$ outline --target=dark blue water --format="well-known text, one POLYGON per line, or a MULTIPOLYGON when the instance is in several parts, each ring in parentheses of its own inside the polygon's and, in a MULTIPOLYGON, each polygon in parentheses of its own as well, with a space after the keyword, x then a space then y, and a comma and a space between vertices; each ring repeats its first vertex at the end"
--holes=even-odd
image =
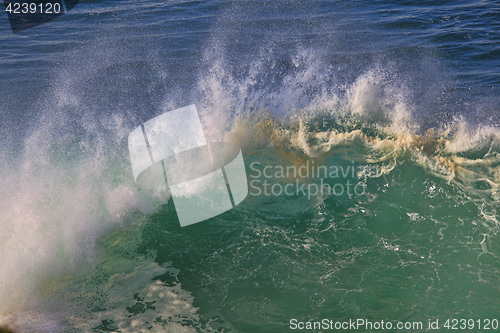
MULTIPOLYGON (((499 318, 498 285, 500 247, 498 238, 500 87, 500 1, 137 1, 84 1, 58 19, 14 35, 4 12, 0 17, 0 189, 0 323, 28 332, 182 332, 195 331, 284 332, 290 329, 289 320, 354 319, 421 321, 452 318, 481 320, 499 318), (352 161, 377 165, 384 172, 366 181, 368 193, 361 198, 303 200, 250 198, 239 208, 198 226, 180 229, 171 200, 164 204, 152 203, 134 184, 128 159, 127 136, 133 128, 157 115, 190 104, 197 104, 207 136, 230 139, 241 145, 247 162, 299 165, 309 158, 330 165, 347 165, 352 161)), ((481 332, 477 325, 461 331, 481 332)))
POLYGON ((31 107, 37 99, 50 98, 56 78, 64 73, 79 81, 82 71, 88 72, 87 84, 78 84, 79 88, 94 96, 85 99, 114 98, 121 93, 120 104, 135 111, 151 109, 175 89, 182 101, 189 99, 200 75, 216 61, 222 59, 233 75, 244 75, 251 63, 260 58, 264 64, 274 62, 275 66, 266 69, 268 81, 279 84, 279 79, 289 71, 291 58, 301 50, 312 52, 314 60, 321 61, 337 78, 333 84, 341 85, 353 80, 365 69, 380 64, 394 67, 394 73, 407 81, 418 105, 423 104, 417 113, 469 113, 473 119, 493 115, 498 103, 499 76, 498 69, 500 3, 493 1, 414 2, 362 1, 336 2, 313 1, 309 2, 197 1, 152 3, 144 2, 92 2, 82 3, 69 14, 50 23, 17 35, 12 34, 5 14, 1 23, 3 104, 7 109, 9 122, 19 130, 21 118, 38 112, 31 107), (426 110, 426 102, 434 106, 432 111, 426 110), (168 77, 161 78, 159 72, 168 73, 168 77))

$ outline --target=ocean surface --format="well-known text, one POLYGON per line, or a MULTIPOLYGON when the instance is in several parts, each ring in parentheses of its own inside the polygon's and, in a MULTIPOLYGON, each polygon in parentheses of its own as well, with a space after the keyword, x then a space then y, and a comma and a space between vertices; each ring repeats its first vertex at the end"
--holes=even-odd
POLYGON ((500 8, 499 0, 469 1, 320 1, 279 1, 84 0, 63 17, 14 35, 4 11, 0 19, 0 324, 21 332, 229 332, 349 331, 305 326, 326 319, 336 324, 355 320, 394 322, 392 330, 363 326, 351 332, 395 331, 416 332, 446 332, 457 319, 456 332, 496 331, 500 317, 500 8), (232 142, 242 147, 250 193, 238 207, 209 220, 181 228, 170 194, 145 190, 134 183, 126 138, 134 128, 158 115, 195 103, 207 138, 232 142), (396 330, 396 322, 424 324, 396 330), (303 170, 302 175, 279 171, 303 170), (427 326, 438 321, 438 330, 427 326), (322 190, 336 188, 334 195, 322 190))

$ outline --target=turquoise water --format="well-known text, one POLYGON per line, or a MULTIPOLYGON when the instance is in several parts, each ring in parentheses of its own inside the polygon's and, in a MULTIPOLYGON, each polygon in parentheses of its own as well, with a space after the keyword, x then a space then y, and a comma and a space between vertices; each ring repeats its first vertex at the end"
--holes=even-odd
POLYGON ((340 323, 359 320, 394 323, 392 331, 425 332, 450 332, 455 318, 460 332, 496 331, 500 315, 498 205, 500 192, 499 89, 499 4, 494 1, 443 1, 439 3, 408 1, 335 2, 329 1, 166 1, 83 1, 63 17, 19 34, 12 34, 5 15, 0 22, 0 79, 1 95, 0 196, 0 324, 21 332, 193 332, 390 331, 361 325, 358 329, 297 328, 325 320, 340 323), (209 220, 181 229, 170 194, 145 190, 134 183, 127 147, 127 135, 140 124, 160 114, 192 103, 196 103, 207 140, 226 140, 242 147, 250 193, 238 207, 209 220), (395 328, 397 323, 423 323, 403 330, 395 328), (304 174, 278 173, 282 170, 302 170, 304 174), (438 321, 438 329, 428 327, 438 321))

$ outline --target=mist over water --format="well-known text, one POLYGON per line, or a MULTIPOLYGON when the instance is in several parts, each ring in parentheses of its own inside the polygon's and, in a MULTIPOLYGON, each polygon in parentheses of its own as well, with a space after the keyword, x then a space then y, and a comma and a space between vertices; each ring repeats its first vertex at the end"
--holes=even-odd
POLYGON ((500 80, 498 70, 498 4, 492 1, 447 3, 375 2, 369 5, 356 2, 172 1, 159 4, 146 1, 105 2, 81 2, 70 14, 19 35, 10 34, 8 25, 0 24, 2 70, 0 74, 2 130, 0 181, 0 323, 28 332, 164 332, 218 331, 259 332, 288 331, 290 318, 306 320, 365 318, 376 320, 420 320, 455 318, 492 319, 498 315, 498 191, 500 186, 498 116, 500 80), (169 193, 152 193, 135 186, 127 149, 127 136, 133 128, 157 115, 193 103, 197 105, 208 142, 222 139, 241 145, 248 170, 249 164, 302 166, 311 161, 324 166, 374 165, 382 172, 361 179, 367 190, 362 196, 323 197, 249 196, 240 206, 209 221, 181 229, 169 193))

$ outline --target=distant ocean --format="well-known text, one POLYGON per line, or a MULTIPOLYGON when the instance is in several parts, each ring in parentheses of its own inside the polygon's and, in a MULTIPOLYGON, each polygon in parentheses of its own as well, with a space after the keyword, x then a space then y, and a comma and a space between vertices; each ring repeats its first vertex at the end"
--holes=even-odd
MULTIPOLYGON (((360 319, 370 323, 391 322, 394 332, 446 332, 454 323, 460 332, 495 331, 500 317, 500 1, 481 1, 245 1, 109 1, 85 0, 60 18, 14 35, 4 12, 0 20, 0 324, 21 332, 290 332, 320 322, 343 323, 360 319), (167 194, 148 192, 134 183, 126 138, 134 128, 160 114, 195 103, 207 138, 232 142, 242 148, 250 188, 248 198, 235 208, 209 220, 181 228, 172 199, 167 194), (349 171, 342 175, 276 175, 280 167, 349 171), (315 191, 265 193, 262 181, 264 167, 270 175, 270 188, 292 184, 315 191), (349 182, 363 191, 329 195, 317 190, 349 182), (420 323, 424 326, 396 330, 397 323, 420 323), (428 325, 438 321, 440 330, 431 330, 428 325)), ((308 331, 342 331, 313 325, 308 331)), ((361 326, 359 332, 377 331, 373 327, 361 326)))

